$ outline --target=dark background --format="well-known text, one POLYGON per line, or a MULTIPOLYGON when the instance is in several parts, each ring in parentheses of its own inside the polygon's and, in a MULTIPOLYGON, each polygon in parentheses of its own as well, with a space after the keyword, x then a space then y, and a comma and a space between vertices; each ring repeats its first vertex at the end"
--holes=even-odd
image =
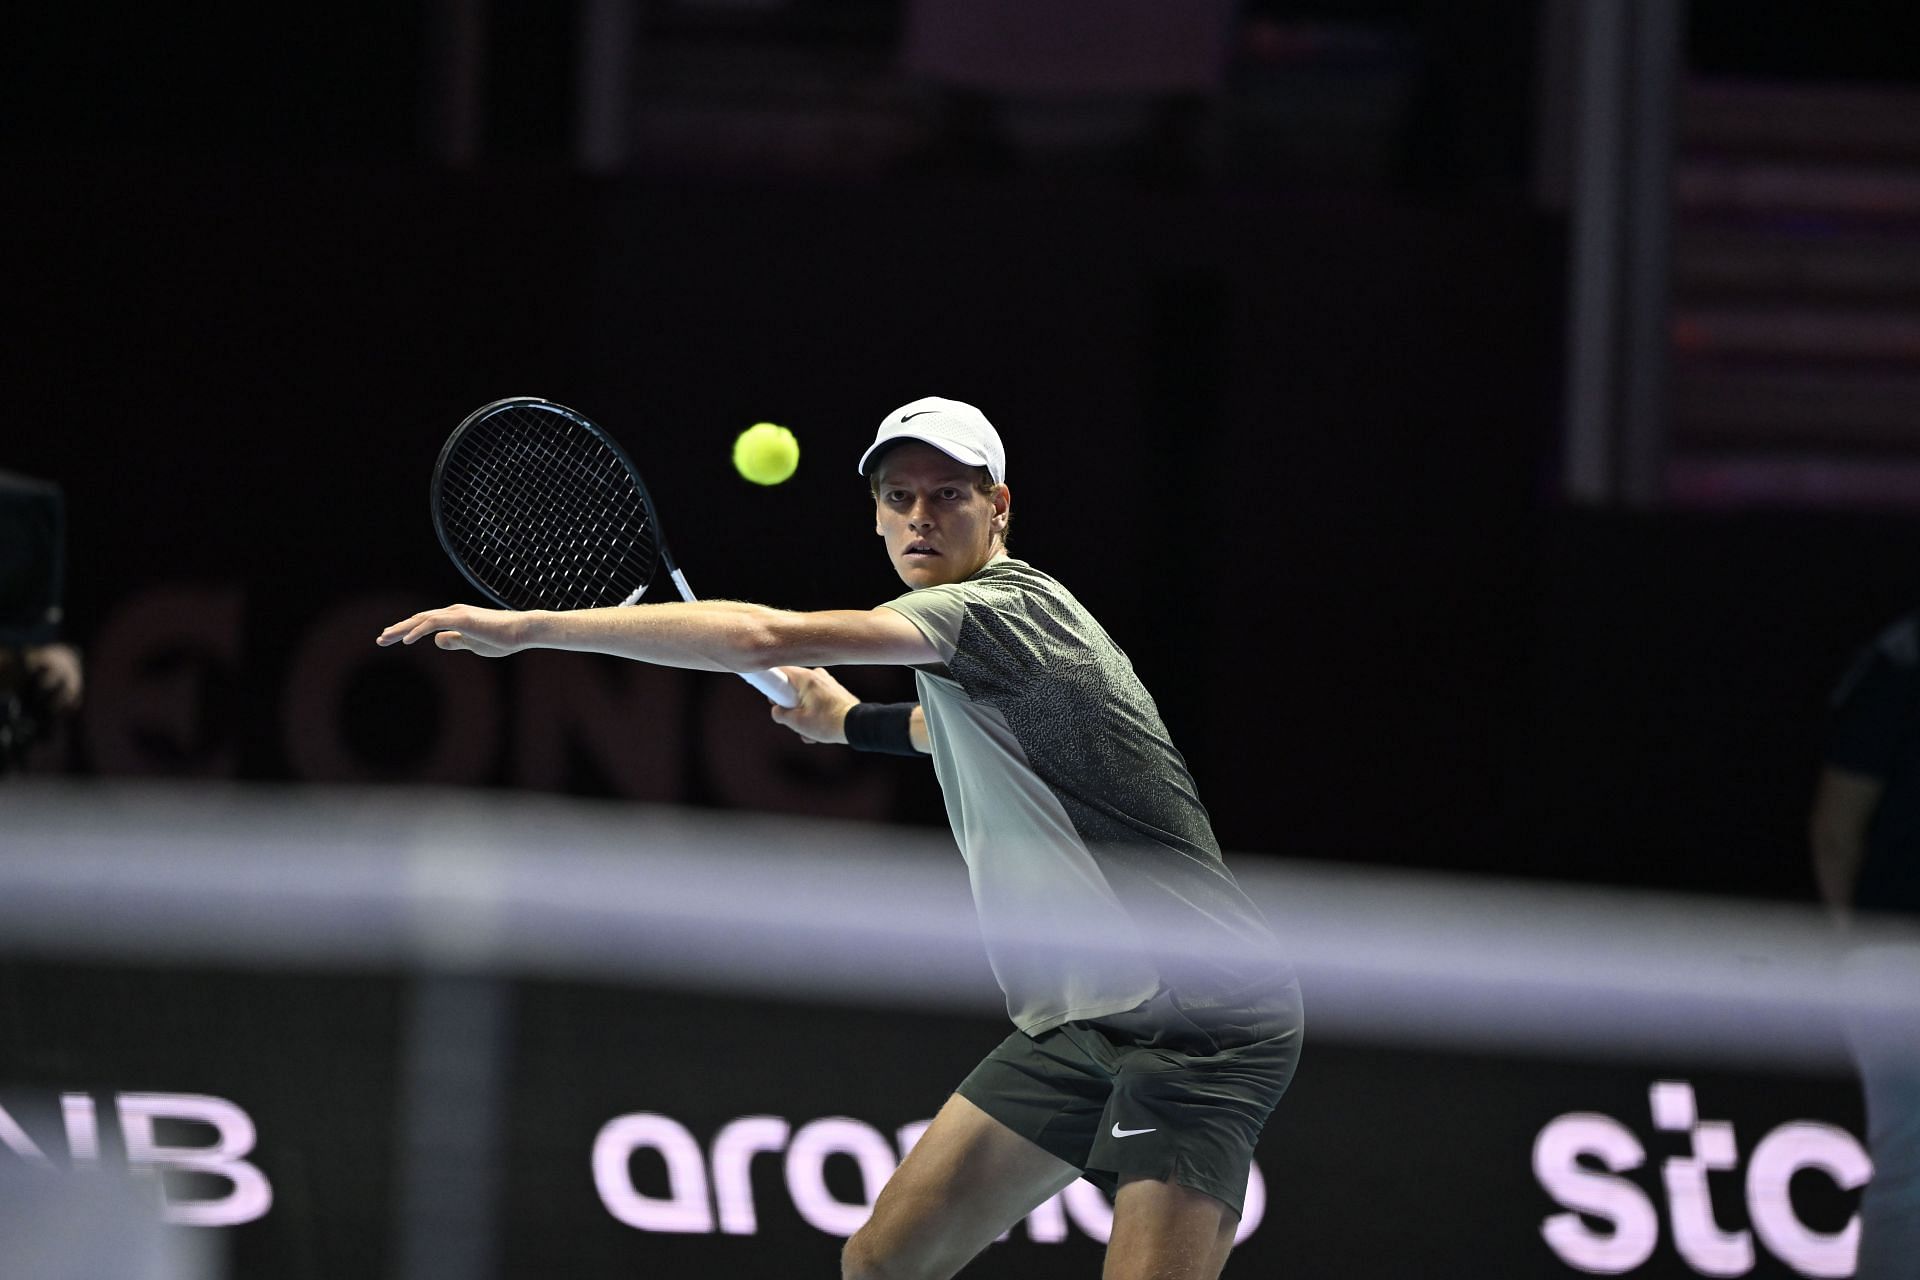
MULTIPOLYGON (((41 9, 14 19, 4 124, 6 467, 63 482, 70 504, 69 635, 85 648, 142 591, 171 584, 230 591, 243 600, 244 652, 190 673, 203 714, 172 769, 286 777, 279 699, 290 654, 328 605, 370 593, 426 606, 462 592, 432 541, 421 497, 437 443, 468 408, 501 394, 547 394, 600 417, 642 458, 697 589, 795 607, 866 605, 892 593, 851 467, 880 412, 931 391, 981 403, 1007 436, 1019 516, 1014 546, 1079 591, 1136 660, 1191 761, 1229 849, 1805 898, 1800 833, 1826 692, 1854 647, 1911 602, 1916 525, 1906 514, 1577 510, 1557 498, 1566 215, 1530 195, 1538 14, 1531 6, 1249 5, 1240 21, 1375 30, 1413 105, 1375 133, 1370 167, 1247 162, 1248 116, 1229 118, 1226 169, 1171 178, 1120 153, 1062 167, 872 166, 855 172, 665 163, 598 178, 569 165, 577 5, 492 4, 481 161, 449 170, 428 153, 435 6, 360 5, 304 12, 41 9), (739 483, 725 461, 732 433, 762 417, 794 426, 806 451, 797 479, 770 492, 739 483)), ((1842 7, 1815 34, 1726 5, 1692 6, 1692 65, 1728 75, 1904 77, 1902 42, 1842 7)), ((796 2, 757 19, 665 4, 649 10, 655 42, 830 42, 883 54, 899 34, 894 5, 796 2)), ((433 699, 394 654, 349 707, 372 776, 402 780, 433 699)), ((885 776, 893 817, 939 823, 932 784, 888 762, 855 761, 838 778, 885 776)), ((703 753, 668 796, 716 804, 725 746, 703 753)), ((79 725, 41 767, 117 772, 79 725)), ((1245 102, 1260 65, 1239 45, 1229 83, 1245 102)), ((622 789, 582 768, 574 790, 622 789)))

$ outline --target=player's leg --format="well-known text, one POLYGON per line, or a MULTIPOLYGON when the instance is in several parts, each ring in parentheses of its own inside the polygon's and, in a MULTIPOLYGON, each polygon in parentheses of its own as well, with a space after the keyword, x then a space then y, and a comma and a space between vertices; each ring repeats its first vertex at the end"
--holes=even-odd
POLYGON ((1113 1225, 1103 1273, 1104 1280, 1212 1280, 1220 1274, 1234 1241, 1239 1215, 1212 1195, 1169 1181, 1137 1179, 1123 1183, 1115 1196, 1113 1225))
POLYGON ((1073 1181, 1079 1171, 1005 1126, 958 1093, 952 1096, 882 1190, 869 1221, 849 1240, 843 1255, 843 1275, 851 1280, 885 1277, 889 1280, 932 1280, 953 1275, 1008 1228, 1073 1181))
POLYGON ((1117 1187, 1106 1273, 1108 1279, 1216 1277, 1224 1266, 1239 1223, 1255 1147, 1264 1124, 1289 1084, 1298 1058, 1302 1021, 1291 988, 1277 994, 1269 1009, 1233 1011, 1206 1027, 1192 1020, 1175 998, 1164 995, 1128 1013, 1064 1028, 1062 1033, 1111 1067, 1114 1085, 1085 1161, 1091 1179, 1117 1187))

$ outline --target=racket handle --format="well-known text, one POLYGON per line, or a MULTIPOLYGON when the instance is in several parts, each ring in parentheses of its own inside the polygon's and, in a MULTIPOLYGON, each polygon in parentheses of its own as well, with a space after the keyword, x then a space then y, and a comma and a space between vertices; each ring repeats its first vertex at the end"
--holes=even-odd
POLYGON ((770 670, 760 672, 738 673, 746 681, 778 705, 789 708, 797 705, 798 696, 791 681, 780 672, 770 670))
MULTIPOLYGON (((744 680, 780 706, 790 708, 797 705, 798 696, 790 680, 779 672, 770 671, 737 673, 744 680)), ((669 575, 682 599, 691 603, 697 599, 683 575, 677 566, 670 566, 669 575)))

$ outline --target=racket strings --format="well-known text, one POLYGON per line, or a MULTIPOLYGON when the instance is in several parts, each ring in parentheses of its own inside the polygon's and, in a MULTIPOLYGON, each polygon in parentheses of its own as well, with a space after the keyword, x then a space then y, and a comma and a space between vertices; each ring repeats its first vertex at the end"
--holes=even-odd
POLYGON ((550 458, 514 456, 526 450, 509 450, 491 457, 477 470, 476 485, 496 485, 495 500, 487 505, 475 530, 486 539, 480 554, 532 599, 554 602, 549 607, 572 608, 621 600, 650 573, 650 566, 629 563, 635 557, 618 555, 620 528, 637 517, 632 507, 616 512, 588 505, 608 498, 598 486, 583 492, 572 485, 543 482, 538 468, 551 462, 550 458), (557 508, 561 504, 577 514, 569 524, 557 508))
POLYGON ((512 546, 513 568, 540 597, 568 602, 564 607, 583 607, 579 602, 604 603, 610 588, 613 601, 623 598, 650 572, 650 565, 634 566, 618 553, 625 540, 618 537, 624 528, 645 524, 645 511, 618 460, 593 436, 560 417, 528 425, 533 415, 523 409, 516 433, 496 435, 482 477, 500 488, 503 499, 492 516, 495 549, 512 546))
POLYGON ((642 492, 620 454, 592 427, 550 406, 508 405, 470 423, 442 465, 439 482, 442 523, 455 554, 484 588, 511 607, 566 609, 618 604, 649 583, 659 558, 654 523, 642 492))

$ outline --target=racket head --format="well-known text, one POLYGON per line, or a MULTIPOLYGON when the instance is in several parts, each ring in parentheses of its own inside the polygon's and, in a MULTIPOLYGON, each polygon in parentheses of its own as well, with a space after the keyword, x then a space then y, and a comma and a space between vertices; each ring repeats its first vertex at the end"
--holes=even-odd
POLYGON ((473 411, 450 434, 433 469, 429 501, 436 535, 461 574, 496 603, 511 609, 569 610, 631 603, 643 594, 663 564, 671 569, 652 501, 634 464, 617 442, 584 414, 550 400, 521 396, 494 401, 473 411))

